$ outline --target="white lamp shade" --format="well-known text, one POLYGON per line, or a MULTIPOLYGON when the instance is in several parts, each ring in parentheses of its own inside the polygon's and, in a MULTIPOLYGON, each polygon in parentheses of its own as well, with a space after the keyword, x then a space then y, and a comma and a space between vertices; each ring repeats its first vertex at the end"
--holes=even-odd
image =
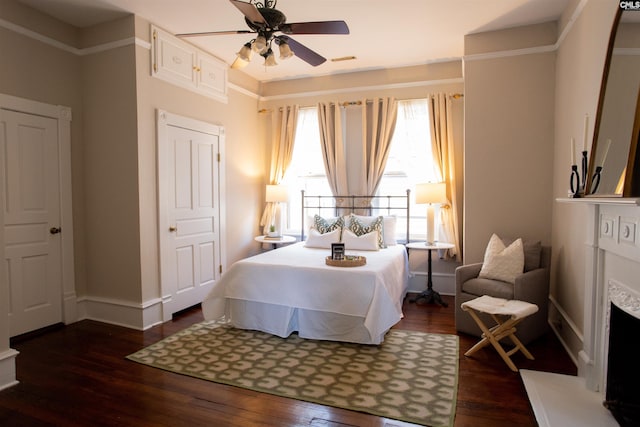
POLYGON ((288 188, 283 185, 266 185, 266 196, 265 198, 266 202, 288 202, 288 188))
POLYGON ((253 52, 250 43, 246 43, 240 50, 241 51, 237 52, 237 57, 243 60, 243 61, 250 62, 253 52))
POLYGON ((278 65, 275 59, 272 49, 269 48, 267 52, 263 55, 265 59, 264 65, 267 66, 274 66, 278 65))
POLYGON ((267 47, 267 41, 265 37, 261 35, 259 35, 255 40, 252 47, 255 52, 261 53, 265 52, 267 47))
POLYGON ((446 195, 446 184, 443 182, 439 183, 422 183, 416 185, 416 204, 442 204, 448 202, 446 195))
POLYGON ((284 42, 280 42, 279 46, 280 58, 281 59, 287 59, 295 55, 294 54, 294 53, 290 48, 288 44, 284 42))

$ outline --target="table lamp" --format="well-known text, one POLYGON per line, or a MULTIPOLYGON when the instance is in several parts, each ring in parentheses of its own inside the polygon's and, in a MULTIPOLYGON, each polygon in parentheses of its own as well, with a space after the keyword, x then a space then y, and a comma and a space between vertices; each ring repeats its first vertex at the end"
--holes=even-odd
POLYGON ((274 227, 276 231, 268 233, 271 236, 280 236, 282 232, 282 211, 281 204, 288 202, 288 188, 283 185, 266 185, 266 191, 265 202, 272 203, 274 207, 272 211, 273 213, 270 225, 274 227))
POLYGON ((435 212, 434 205, 440 205, 448 202, 446 195, 446 184, 443 182, 439 183, 422 183, 416 185, 416 204, 428 204, 427 209, 427 224, 426 245, 433 245, 436 241, 434 222, 435 212))

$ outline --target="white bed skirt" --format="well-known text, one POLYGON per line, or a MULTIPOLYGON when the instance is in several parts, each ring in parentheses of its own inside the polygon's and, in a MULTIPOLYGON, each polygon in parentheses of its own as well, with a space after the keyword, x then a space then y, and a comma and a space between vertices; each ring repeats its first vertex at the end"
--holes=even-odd
POLYGON ((383 341, 386 330, 381 336, 371 337, 369 332, 364 325, 364 318, 360 317, 284 306, 243 300, 232 299, 227 301, 228 317, 233 326, 243 329, 258 330, 285 338, 297 330, 299 337, 311 339, 350 342, 368 344, 378 344, 383 341))

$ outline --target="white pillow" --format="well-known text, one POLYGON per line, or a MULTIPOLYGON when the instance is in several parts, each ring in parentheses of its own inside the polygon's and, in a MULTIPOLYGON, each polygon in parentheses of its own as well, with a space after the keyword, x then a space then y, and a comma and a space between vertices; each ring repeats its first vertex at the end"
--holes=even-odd
POLYGON ((379 250, 378 231, 374 231, 358 236, 350 230, 345 229, 342 237, 342 241, 345 245, 345 251, 350 250, 356 250, 375 251, 379 250))
POLYGON ((521 275, 524 270, 524 252, 522 239, 517 239, 506 248, 501 239, 494 233, 489 242, 485 252, 484 261, 478 277, 483 278, 499 280, 513 284, 517 276, 521 275))
MULTIPOLYGON (((396 233, 396 224, 397 220, 395 215, 388 216, 383 216, 383 236, 384 242, 386 246, 392 246, 397 244, 396 233)), ((355 217, 361 221, 368 224, 376 220, 378 216, 364 216, 352 214, 353 217, 355 217)), ((350 224, 351 223, 347 223, 347 229, 350 224)))
POLYGON ((315 229, 310 229, 307 238, 305 242, 305 246, 314 248, 331 249, 331 243, 338 243, 340 240, 341 229, 339 228, 332 231, 325 233, 324 234, 315 229))

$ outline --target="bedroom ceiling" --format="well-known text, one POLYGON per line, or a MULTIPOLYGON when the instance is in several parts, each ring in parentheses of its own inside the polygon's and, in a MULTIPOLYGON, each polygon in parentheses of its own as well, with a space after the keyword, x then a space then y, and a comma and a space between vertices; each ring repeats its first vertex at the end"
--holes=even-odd
MULTIPOLYGON (((279 0, 276 8, 285 14, 288 22, 345 20, 350 29, 350 35, 297 35, 292 38, 328 58, 327 62, 314 68, 298 58, 277 61, 279 66, 265 68, 260 56, 254 55, 252 62, 242 71, 261 81, 277 80, 392 67, 408 66, 461 57, 463 53, 464 35, 474 33, 557 20, 567 5, 569 0, 334 0, 279 0), (336 61, 331 59, 355 56, 356 60, 336 61)), ((23 3, 77 27, 85 27, 112 20, 131 12, 173 33, 238 30, 248 29, 239 10, 226 0, 18 0, 23 3)), ((235 60, 238 50, 256 35, 250 34, 232 34, 187 39, 192 43, 230 64, 235 60)))

